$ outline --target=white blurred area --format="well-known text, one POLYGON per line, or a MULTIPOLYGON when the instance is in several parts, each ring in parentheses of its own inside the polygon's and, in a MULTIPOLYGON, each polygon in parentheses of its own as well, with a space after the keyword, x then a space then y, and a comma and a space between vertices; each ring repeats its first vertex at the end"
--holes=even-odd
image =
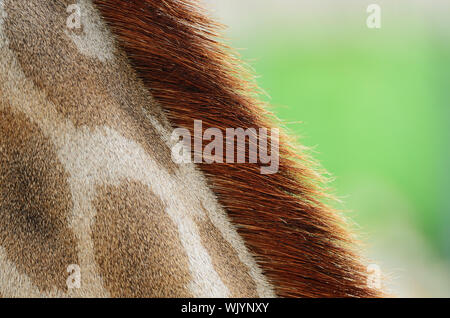
POLYGON ((314 29, 338 28, 344 25, 364 25, 367 17, 366 9, 371 4, 379 4, 382 10, 383 24, 394 26, 403 27, 396 22, 410 19, 423 22, 445 36, 450 36, 449 28, 450 0, 435 0, 431 1, 425 0, 384 0, 380 1, 366 0, 202 0, 202 2, 219 21, 228 26, 230 35, 238 34, 264 29, 264 30, 304 26, 314 29))
MULTIPOLYGON (((382 32, 408 32, 410 26, 406 21, 414 21, 414 25, 425 25, 419 29, 424 37, 429 33, 442 36, 446 41, 450 41, 450 0, 444 0, 393 0, 377 1, 355 0, 202 0, 205 5, 219 21, 228 27, 224 36, 232 43, 239 45, 239 49, 245 49, 246 43, 253 37, 264 38, 264 34, 282 32, 287 29, 299 36, 291 41, 302 41, 302 36, 308 36, 310 31, 314 29, 314 35, 321 34, 338 37, 347 32, 352 32, 352 26, 360 32, 366 32, 366 10, 369 4, 376 3, 380 5, 382 10, 382 32)), ((412 225, 408 224, 409 220, 400 218, 387 220, 375 237, 369 232, 364 238, 367 248, 367 256, 377 262, 389 277, 387 284, 389 292, 398 297, 450 297, 450 264, 438 257, 426 239, 412 225)), ((403 209, 406 214, 414 208, 400 202, 396 213, 403 209)), ((358 197, 358 189, 354 189, 353 197, 358 197)), ((372 195, 365 193, 362 198, 372 195)))

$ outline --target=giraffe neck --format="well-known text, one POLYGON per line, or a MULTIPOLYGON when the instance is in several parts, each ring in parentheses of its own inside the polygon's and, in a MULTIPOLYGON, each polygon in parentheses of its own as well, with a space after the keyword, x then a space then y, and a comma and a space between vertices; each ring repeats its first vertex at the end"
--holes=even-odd
POLYGON ((171 127, 160 107, 139 79, 90 0, 78 1, 82 19, 79 27, 70 21, 72 1, 0 0, 0 294, 5 297, 18 296, 106 296, 129 297, 133 296, 274 297, 272 288, 207 184, 203 174, 190 164, 176 165, 171 158, 171 127), (75 288, 69 288, 67 268, 72 265, 79 266, 82 284, 75 288))

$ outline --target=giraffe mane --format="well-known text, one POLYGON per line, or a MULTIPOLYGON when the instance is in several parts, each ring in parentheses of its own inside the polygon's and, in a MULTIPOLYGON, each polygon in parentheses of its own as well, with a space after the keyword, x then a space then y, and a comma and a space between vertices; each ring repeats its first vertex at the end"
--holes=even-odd
MULTIPOLYGON (((270 175, 261 175, 258 164, 200 164, 199 168, 204 172, 211 188, 235 225, 250 251, 254 254, 264 273, 274 286, 277 296, 284 297, 367 297, 380 296, 379 292, 367 287, 365 267, 355 247, 356 243, 339 214, 326 203, 331 197, 324 188, 325 180, 318 172, 318 168, 305 151, 300 149, 288 135, 282 132, 280 136, 280 152, 279 173, 270 175)), ((110 26, 133 66, 157 102, 161 104, 174 126, 188 128, 192 133, 194 120, 203 120, 203 130, 213 126, 224 131, 229 127, 255 128, 280 126, 275 117, 257 97, 258 90, 249 72, 244 69, 235 54, 219 39, 221 25, 211 20, 194 0, 144 0, 140 1, 120 0, 94 0, 103 17, 110 26)))

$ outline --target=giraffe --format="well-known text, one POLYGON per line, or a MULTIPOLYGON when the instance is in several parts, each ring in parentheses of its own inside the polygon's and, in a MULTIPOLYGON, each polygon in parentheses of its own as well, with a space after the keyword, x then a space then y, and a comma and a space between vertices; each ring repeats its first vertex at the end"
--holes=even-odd
POLYGON ((96 0, 0 0, 0 296, 5 297, 252 297, 377 296, 380 292, 366 287, 364 268, 337 214, 323 203, 319 175, 311 168, 306 155, 295 156, 284 134, 280 142, 281 151, 280 172, 275 175, 261 175, 256 165, 236 164, 175 164, 171 155, 173 127, 190 127, 195 118, 203 119, 207 126, 236 127, 275 125, 252 96, 249 82, 238 77, 239 68, 231 54, 215 37, 215 25, 193 0, 144 1, 96 0), (80 284, 71 289, 68 279, 72 266, 79 268, 80 284), (79 9, 81 21, 78 27, 71 26, 71 14, 79 9))

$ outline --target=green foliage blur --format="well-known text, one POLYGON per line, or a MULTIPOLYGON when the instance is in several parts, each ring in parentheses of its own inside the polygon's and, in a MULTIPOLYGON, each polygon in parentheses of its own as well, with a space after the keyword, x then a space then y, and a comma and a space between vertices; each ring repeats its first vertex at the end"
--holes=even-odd
POLYGON ((368 29, 365 24, 366 14, 362 6, 361 16, 348 23, 341 21, 339 26, 318 22, 284 27, 282 21, 264 24, 246 33, 236 31, 237 27, 230 32, 232 46, 240 48, 239 53, 258 75, 257 82, 267 94, 262 97, 272 105, 272 109, 292 133, 300 137, 299 142, 312 148, 314 156, 335 180, 331 185, 343 203, 336 206, 355 222, 369 253, 393 278, 393 291, 401 296, 450 296, 450 115, 450 23, 447 32, 436 32, 419 14, 413 17, 396 19, 387 12, 381 29, 368 29))

